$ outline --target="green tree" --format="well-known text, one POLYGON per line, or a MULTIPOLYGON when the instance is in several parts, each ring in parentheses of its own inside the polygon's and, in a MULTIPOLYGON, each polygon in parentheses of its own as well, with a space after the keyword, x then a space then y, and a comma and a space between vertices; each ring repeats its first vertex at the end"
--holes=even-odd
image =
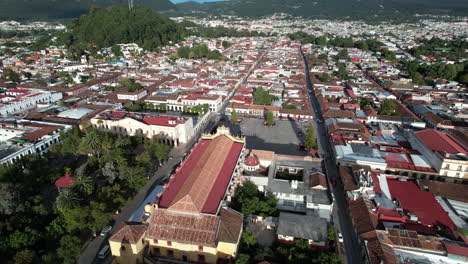
POLYGON ((254 98, 254 104, 261 105, 271 105, 272 103, 272 98, 268 92, 261 87, 258 87, 255 91, 253 96, 254 98))
POLYGON ((235 264, 249 264, 250 262, 250 256, 248 254, 240 253, 236 259, 236 260, 235 264))
POLYGON ((273 112, 270 110, 269 109, 267 113, 266 124, 269 126, 273 126, 275 123, 273 112))
POLYGON ((227 41, 223 41, 222 44, 223 48, 227 49, 228 48, 231 46, 231 43, 227 41))
POLYGON ((319 261, 320 263, 335 264, 340 264, 341 262, 341 260, 339 256, 333 253, 329 252, 322 252, 319 257, 319 261))
POLYGON ((330 81, 330 77, 328 73, 324 72, 320 77, 320 81, 323 82, 328 82, 330 81))
POLYGON ((233 111, 231 115, 231 122, 233 123, 237 123, 238 119, 238 115, 236 110, 234 105, 233 107, 233 111))
POLYGON ((25 247, 31 244, 34 241, 31 241, 32 238, 30 234, 26 232, 22 232, 18 230, 15 230, 9 237, 9 245, 11 248, 18 249, 25 247))
POLYGON ((247 246, 248 247, 252 247, 256 245, 257 243, 257 238, 255 234, 246 230, 242 234, 242 240, 247 246))
POLYGON ((189 58, 190 48, 188 47, 183 46, 181 47, 177 50, 177 56, 180 58, 189 58))
POLYGON ((156 145, 155 155, 158 160, 158 161, 163 162, 167 160, 168 159, 170 147, 167 145, 160 142, 159 141, 156 145))
POLYGON ((80 192, 86 195, 88 195, 92 194, 94 187, 94 183, 92 179, 88 176, 80 175, 76 177, 73 183, 73 187, 77 189, 80 192))
POLYGON ((337 58, 340 59, 344 59, 344 60, 348 59, 348 53, 347 49, 343 49, 339 51, 337 55, 337 58))
POLYGON ((396 104, 394 100, 390 99, 385 99, 384 101, 383 99, 380 109, 379 114, 382 115, 393 115, 395 114, 395 110, 396 104))
POLYGON ((222 56, 220 52, 217 50, 213 50, 215 51, 209 51, 206 56, 208 58, 206 59, 215 60, 220 60, 221 56, 222 56))
POLYGON ((111 50, 113 54, 117 57, 119 57, 123 55, 121 51, 121 50, 120 46, 114 44, 113 46, 112 44, 111 50))
POLYGON ((8 70, 4 72, 4 78, 9 81, 16 83, 18 83, 20 82, 20 78, 19 74, 16 71, 9 69, 8 70))
POLYGON ((309 149, 317 149, 318 146, 317 143, 315 136, 315 130, 313 125, 311 124, 313 123, 309 123, 306 134, 305 143, 304 141, 304 146, 309 149))
POLYGON ((99 159, 99 158, 101 154, 101 146, 102 138, 101 134, 97 131, 93 129, 91 129, 86 132, 84 137, 82 139, 80 145, 80 149, 81 149, 83 153, 90 154, 95 157, 99 159))
POLYGON ((112 212, 109 212, 107 205, 105 203, 92 201, 90 203, 90 216, 92 220, 91 228, 93 232, 96 232, 101 229, 108 225, 112 218, 112 212))
POLYGON ((341 63, 339 63, 338 68, 337 76, 342 79, 345 80, 347 80, 349 78, 345 65, 341 63))
POLYGON ((23 74, 29 81, 32 77, 32 73, 28 72, 24 72, 23 74))
POLYGON ((36 253, 34 251, 27 249, 21 249, 23 250, 18 251, 15 256, 14 259, 14 263, 17 264, 30 264, 35 263, 35 261, 37 257, 36 253))
POLYGON ((75 192, 71 190, 64 190, 57 196, 56 201, 56 205, 57 209, 63 213, 68 210, 77 207, 79 204, 79 199, 75 192))
POLYGON ((49 240, 59 240, 65 233, 66 232, 65 227, 65 223, 64 219, 62 215, 58 215, 54 220, 52 220, 46 228, 47 232, 47 237, 51 239, 49 240))
POLYGON ((411 74, 412 82, 419 85, 423 85, 424 83, 423 77, 419 72, 415 72, 412 76, 411 74))
POLYGON ((147 181, 146 174, 146 170, 142 167, 125 167, 120 169, 119 178, 124 181, 126 182, 127 186, 131 189, 135 191, 141 188, 145 185, 147 181))
POLYGON ((71 264, 75 263, 76 259, 81 248, 81 242, 79 238, 75 236, 69 235, 65 235, 67 236, 62 237, 60 241, 60 246, 57 250, 57 254, 62 260, 64 264, 71 264))
POLYGON ((83 231, 88 230, 90 227, 90 211, 88 206, 82 206, 80 207, 70 208, 63 211, 63 217, 65 225, 64 226, 68 233, 72 233, 78 231, 82 232, 83 231))

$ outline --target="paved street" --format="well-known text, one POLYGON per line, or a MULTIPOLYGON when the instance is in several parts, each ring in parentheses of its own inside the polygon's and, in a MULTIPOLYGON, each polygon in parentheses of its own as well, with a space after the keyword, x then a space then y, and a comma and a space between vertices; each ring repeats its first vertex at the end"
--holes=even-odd
POLYGON ((318 99, 315 95, 310 79, 308 67, 306 59, 301 50, 304 62, 305 73, 308 89, 312 92, 310 98, 311 103, 314 110, 314 118, 316 122, 315 126, 317 139, 319 147, 319 154, 324 159, 326 171, 330 181, 333 177, 337 182, 335 186, 331 185, 335 204, 338 208, 339 223, 344 240, 345 254, 347 259, 347 263, 353 264, 363 263, 362 259, 360 255, 361 249, 358 240, 358 238, 354 230, 348 210, 348 205, 345 197, 341 180, 337 167, 331 144, 324 123, 317 120, 323 120, 322 113, 318 99))

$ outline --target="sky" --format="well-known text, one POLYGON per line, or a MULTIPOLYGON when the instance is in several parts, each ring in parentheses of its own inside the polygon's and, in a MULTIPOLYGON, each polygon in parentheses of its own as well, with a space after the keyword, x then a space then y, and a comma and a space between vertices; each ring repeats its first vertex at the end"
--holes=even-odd
POLYGON ((206 2, 214 2, 225 1, 229 1, 227 0, 169 0, 172 2, 176 4, 179 3, 190 1, 199 2, 199 3, 206 2))

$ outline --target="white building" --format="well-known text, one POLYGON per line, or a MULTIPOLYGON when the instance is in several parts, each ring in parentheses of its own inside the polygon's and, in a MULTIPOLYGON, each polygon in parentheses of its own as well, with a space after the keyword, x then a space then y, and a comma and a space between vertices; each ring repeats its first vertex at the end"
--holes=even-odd
POLYGON ((165 115, 138 113, 118 111, 106 111, 91 119, 92 126, 97 129, 123 135, 134 136, 141 136, 150 138, 155 137, 161 138, 164 143, 177 146, 186 143, 190 140, 194 133, 193 119, 188 117, 181 117, 165 115))
POLYGON ((30 109, 36 107, 38 103, 49 103, 57 101, 62 99, 62 94, 48 91, 44 90, 34 89, 11 89, 6 91, 5 95, 0 95, 0 116, 5 116, 21 112, 27 109, 30 109))
POLYGON ((72 127, 68 125, 60 125, 53 123, 39 122, 24 120, 17 121, 5 121, 1 122, 0 133, 0 163, 12 163, 24 156, 33 154, 42 155, 46 153, 51 144, 60 142, 60 132, 65 131, 72 127))

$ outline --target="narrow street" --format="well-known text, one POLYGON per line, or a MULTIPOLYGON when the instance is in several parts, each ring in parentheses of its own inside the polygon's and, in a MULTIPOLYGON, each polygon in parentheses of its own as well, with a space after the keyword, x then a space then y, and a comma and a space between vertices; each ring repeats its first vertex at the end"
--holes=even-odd
POLYGON ((346 259, 348 264, 358 264, 363 262, 363 261, 360 255, 361 250, 357 235, 354 230, 350 215, 349 214, 347 201, 344 192, 341 179, 336 165, 336 161, 330 140, 324 122, 319 101, 314 92, 310 78, 307 61, 301 49, 300 51, 304 62, 304 67, 307 85, 309 91, 311 104, 314 111, 314 117, 317 141, 319 148, 319 154, 323 159, 327 175, 330 183, 333 178, 336 182, 335 186, 330 184, 334 198, 334 204, 337 208, 340 229, 343 236, 346 259))

